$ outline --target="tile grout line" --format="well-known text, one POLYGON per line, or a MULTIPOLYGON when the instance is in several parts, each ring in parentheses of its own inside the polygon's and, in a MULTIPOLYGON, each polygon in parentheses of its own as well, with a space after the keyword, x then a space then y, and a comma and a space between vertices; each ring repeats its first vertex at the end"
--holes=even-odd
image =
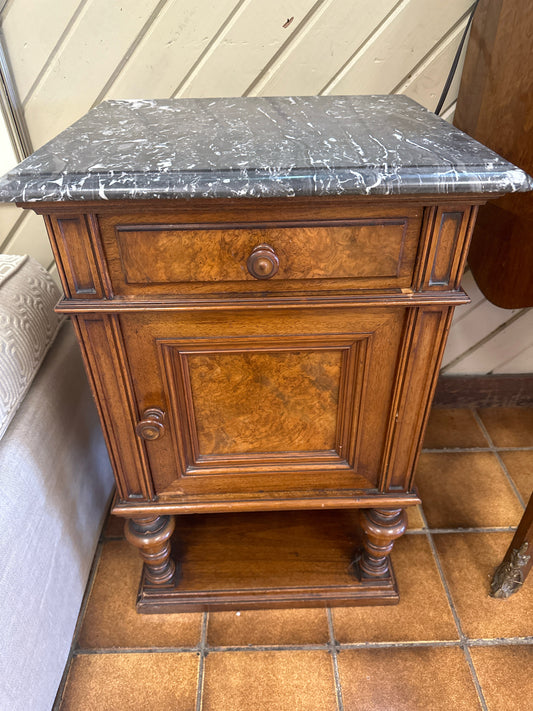
MULTIPOLYGON (((432 551, 442 584, 449 603, 457 630, 459 634, 460 645, 470 670, 471 675, 483 711, 489 711, 488 708, 467 644, 467 639, 462 629, 462 625, 451 594, 431 532, 428 528, 427 535, 429 544, 432 551)), ((420 514, 426 527, 427 527, 427 521, 422 506, 420 514)))
POLYGON ((520 493, 517 488, 515 483, 509 473, 499 453, 498 448, 496 448, 493 441, 476 408, 472 408, 473 415, 479 427, 480 427, 490 446, 490 450, 495 456, 507 479, 513 491, 517 497, 523 509, 525 509, 525 504, 520 493))
POLYGON ((133 654, 157 654, 180 653, 192 653, 199 654, 201 650, 199 645, 194 646, 176 647, 116 647, 82 648, 75 650, 74 655, 79 657, 84 656, 92 656, 103 655, 110 656, 124 654, 124 655, 133 654))
MULTIPOLYGON (((206 648, 206 656, 211 653, 234 652, 250 652, 305 651, 330 651, 330 645, 329 642, 325 644, 291 645, 289 644, 283 645, 256 645, 214 646, 206 648)), ((289 610, 295 608, 288 608, 289 610)))
POLYGON ((67 681, 73 658, 77 653, 77 643, 86 612, 90 595, 92 591, 103 548, 102 534, 105 523, 103 524, 91 565, 87 582, 76 624, 73 634, 70 648, 63 673, 51 711, 59 711, 67 681))
POLYGON ((483 690, 480 682, 477 675, 476 668, 474 665, 474 661, 470 652, 468 645, 465 640, 465 642, 462 646, 465 657, 467 663, 470 668, 470 673, 479 698, 479 701, 483 710, 484 711, 489 711, 483 690))
POLYGON ((486 647, 516 645, 533 645, 533 636, 526 636, 524 637, 513 637, 489 639, 476 639, 468 640, 467 644, 470 647, 486 647))
POLYGON ((466 527, 444 528, 433 528, 415 529, 407 530, 404 535, 418 535, 430 532, 433 534, 450 534, 473 533, 511 533, 516 531, 516 526, 496 527, 486 527, 480 526, 478 527, 466 527))
POLYGON ((203 614, 200 643, 199 646, 199 654, 200 654, 198 672, 196 704, 196 711, 201 711, 203 702, 204 672, 206 652, 207 642, 208 613, 206 610, 203 614))
POLYGON ((434 640, 428 641, 418 640, 406 641, 363 642, 343 643, 338 644, 340 651, 366 649, 388 649, 403 648, 418 647, 429 648, 458 647, 462 646, 460 640, 434 640))
POLYGON ((480 447, 452 447, 430 448, 422 448, 421 453, 434 453, 438 454, 443 453, 458 453, 462 452, 473 453, 494 452, 523 451, 533 451, 533 446, 502 447, 497 447, 493 444, 492 446, 480 447))
POLYGON ((479 700, 481 704, 483 711, 489 711, 483 692, 481 685, 478 678, 470 651, 469 647, 466 643, 462 645, 464 654, 471 672, 472 678, 478 694, 479 700))
MULTIPOLYGON (((335 643, 336 652, 355 649, 403 648, 408 647, 461 647, 461 640, 433 640, 429 641, 419 640, 403 641, 335 643)), ((75 651, 75 656, 84 656, 130 654, 157 654, 180 653, 185 654, 200 653, 200 645, 188 647, 127 647, 105 648, 79 649, 75 651)), ((205 650, 205 657, 210 653, 246 652, 311 651, 330 651, 330 645, 309 644, 307 645, 257 645, 235 646, 213 646, 205 650)), ((471 647, 533 644, 533 636, 490 639, 466 639, 466 644, 471 647)))
POLYGON ((337 701, 338 711, 344 711, 344 708, 342 694, 342 690, 338 665, 338 647, 334 632, 333 617, 331 608, 327 607, 327 615, 329 635, 329 646, 332 659, 334 679, 337 701))

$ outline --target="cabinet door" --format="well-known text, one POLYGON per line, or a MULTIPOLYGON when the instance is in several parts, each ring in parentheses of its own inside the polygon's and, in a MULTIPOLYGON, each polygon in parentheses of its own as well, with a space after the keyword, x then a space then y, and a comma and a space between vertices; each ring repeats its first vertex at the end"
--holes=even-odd
POLYGON ((132 313, 119 317, 140 420, 156 408, 163 412, 163 434, 143 441, 155 492, 161 502, 193 501, 216 496, 229 500, 248 497, 257 501, 298 500, 349 495, 380 488, 391 424, 391 409, 406 320, 406 309, 394 308, 222 310, 218 311, 132 313))

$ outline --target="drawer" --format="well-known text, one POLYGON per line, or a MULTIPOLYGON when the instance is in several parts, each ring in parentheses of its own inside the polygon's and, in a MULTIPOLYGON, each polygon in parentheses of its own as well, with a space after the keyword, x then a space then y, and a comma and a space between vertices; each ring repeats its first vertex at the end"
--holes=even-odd
POLYGON ((102 218, 100 224, 104 249, 114 294, 131 296, 221 292, 275 292, 320 290, 387 289, 407 288, 411 285, 420 232, 420 219, 418 211, 403 211, 398 214, 312 222, 210 223, 187 224, 152 222, 128 223, 118 218, 102 218))

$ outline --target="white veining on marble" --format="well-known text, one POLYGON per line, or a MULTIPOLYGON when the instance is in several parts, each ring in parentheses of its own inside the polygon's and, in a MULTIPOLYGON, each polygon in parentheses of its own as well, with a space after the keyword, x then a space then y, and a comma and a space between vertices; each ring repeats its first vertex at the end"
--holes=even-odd
POLYGON ((503 193, 533 189, 533 180, 522 171, 405 96, 326 96, 322 97, 256 97, 229 99, 115 100, 104 102, 0 179, 0 200, 17 202, 107 199, 209 197, 270 197, 304 195, 475 193, 503 193))

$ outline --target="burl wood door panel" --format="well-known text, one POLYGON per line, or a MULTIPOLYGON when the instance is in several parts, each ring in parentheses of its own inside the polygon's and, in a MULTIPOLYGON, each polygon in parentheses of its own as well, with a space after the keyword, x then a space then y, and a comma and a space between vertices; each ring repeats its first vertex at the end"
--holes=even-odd
POLYGON ((357 491, 376 490, 382 473, 391 424, 391 407, 407 312, 399 307, 379 309, 294 310, 289 313, 277 310, 208 312, 138 313, 119 316, 140 418, 149 408, 160 408, 164 413, 164 436, 144 442, 155 492, 161 501, 221 492, 241 495, 250 490, 296 498, 331 491, 357 491))
POLYGON ((195 460, 199 461, 242 454, 279 455, 284 452, 309 451, 333 452, 336 447, 336 413, 340 395, 340 381, 344 344, 332 344, 328 349, 318 350, 317 344, 311 345, 294 338, 288 347, 281 339, 263 339, 248 345, 241 341, 222 340, 213 342, 207 347, 198 342, 185 344, 182 351, 177 343, 165 347, 175 379, 181 381, 181 406, 190 408, 194 418, 190 434, 195 436, 195 460))

